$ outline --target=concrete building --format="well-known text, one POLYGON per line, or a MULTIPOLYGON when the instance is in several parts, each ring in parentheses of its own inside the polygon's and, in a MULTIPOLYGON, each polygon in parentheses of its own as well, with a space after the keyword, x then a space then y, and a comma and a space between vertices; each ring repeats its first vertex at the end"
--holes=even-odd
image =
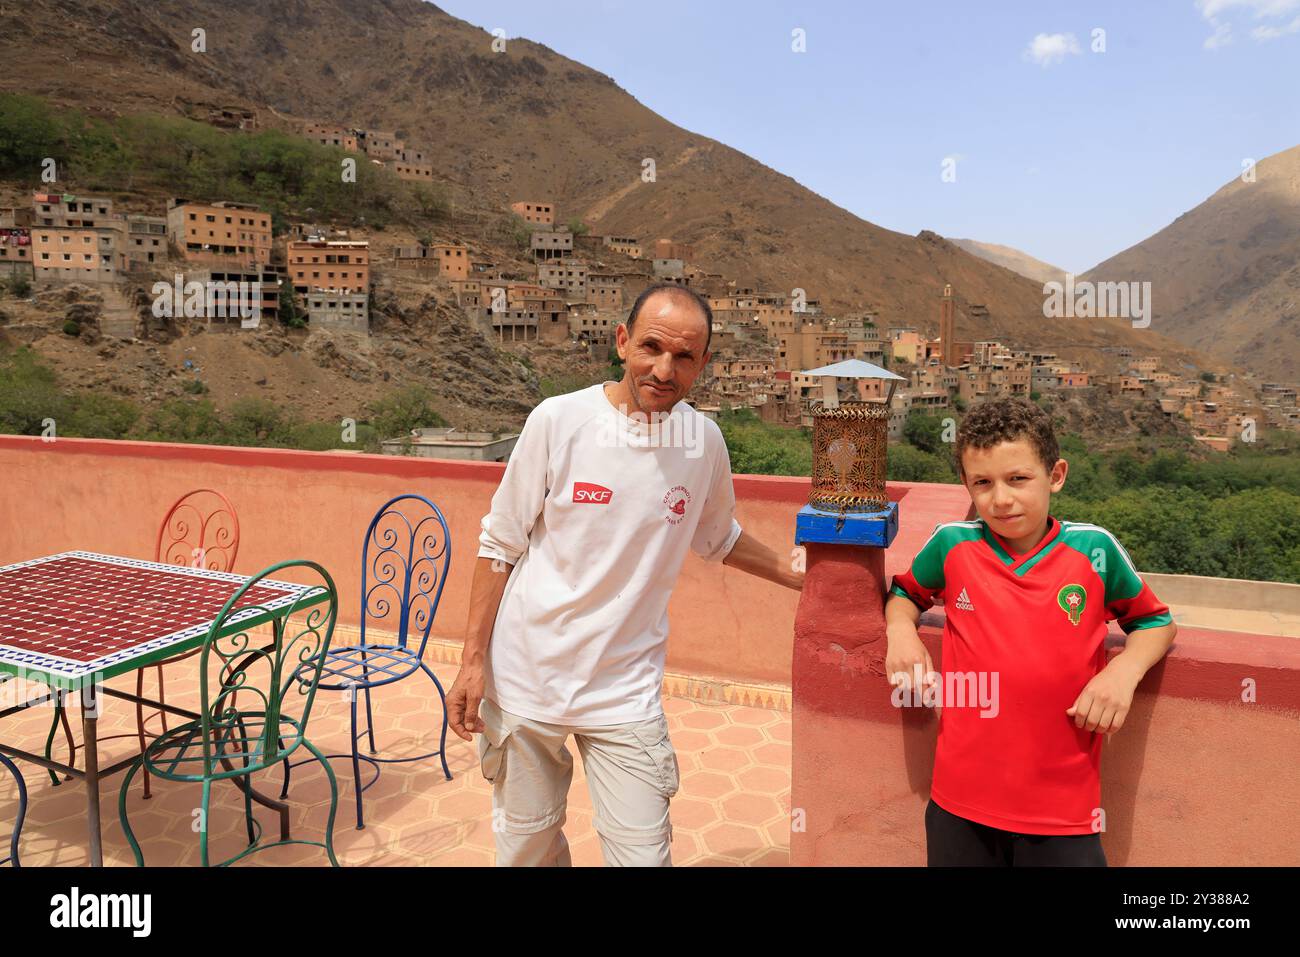
POLYGON ((119 231, 107 228, 36 227, 31 232, 33 269, 36 280, 53 281, 73 281, 91 283, 110 283, 116 280, 123 270, 124 262, 118 247, 119 231))
POLYGON ((906 420, 912 408, 913 396, 909 389, 898 388, 895 392, 889 408, 889 413, 887 435, 890 440, 901 440, 906 420))
POLYGON ((391 164, 393 171, 398 178, 407 181, 432 183, 433 179, 433 169, 431 164, 408 162, 398 159, 391 164))
POLYGON ((571 310, 569 317, 569 331, 573 337, 594 346, 607 347, 613 344, 617 327, 621 321, 618 317, 591 311, 575 312, 571 310))
POLYGON ((411 437, 382 440, 381 445, 384 454, 408 454, 429 458, 497 462, 507 462, 519 437, 518 433, 500 434, 485 432, 464 432, 449 428, 419 428, 412 431, 411 437))
POLYGON ((690 261, 695 258, 695 249, 693 245, 676 242, 670 239, 658 239, 652 245, 650 257, 657 260, 662 259, 672 259, 690 261))
POLYGON ((169 240, 186 260, 246 264, 256 263, 267 264, 271 261, 272 241, 271 216, 254 205, 230 202, 202 203, 181 199, 172 199, 169 204, 166 216, 169 240))
POLYGON ((535 259, 541 261, 564 258, 572 255, 574 248, 574 241, 573 234, 566 229, 556 230, 544 230, 540 229, 533 231, 530 237, 530 248, 535 259))
POLYGON ((776 336, 778 344, 777 365, 779 369, 796 372, 838 362, 852 357, 852 349, 846 332, 824 324, 810 322, 793 331, 776 336))
POLYGON ((302 136, 321 145, 335 147, 354 152, 361 152, 357 135, 352 131, 338 125, 309 123, 304 128, 302 136))
POLYGON ((489 309, 489 317, 494 332, 500 342, 537 342, 539 338, 539 323, 537 311, 519 304, 513 304, 502 310, 489 309))
POLYGON ((555 226, 555 209, 553 204, 548 202, 538 202, 522 201, 511 204, 511 210, 522 218, 525 223, 549 226, 555 226))
POLYGON ((991 370, 985 368, 973 367, 964 365, 958 368, 958 397, 968 405, 990 399, 995 398, 991 381, 991 370))
POLYGON ((167 221, 165 217, 130 214, 125 217, 125 232, 122 238, 122 249, 127 270, 140 270, 161 263, 168 258, 168 248, 167 221))
POLYGON ((469 252, 467 247, 459 244, 434 244, 428 248, 428 257, 437 263, 439 275, 449 279, 463 280, 469 278, 469 252))
POLYGON ((483 284, 478 279, 450 280, 457 305, 471 315, 481 315, 486 306, 483 284))
POLYGON ((510 281, 503 283, 490 283, 491 289, 494 295, 498 289, 504 288, 507 301, 513 305, 529 299, 562 298, 555 296, 554 290, 539 283, 531 283, 516 281, 510 281))
POLYGON ((548 297, 540 300, 526 300, 525 305, 535 310, 538 316, 537 333, 539 341, 549 344, 558 344, 567 341, 570 337, 568 308, 563 299, 548 297))
POLYGON ((62 228, 103 228, 115 219, 112 200, 104 197, 78 196, 73 194, 45 193, 35 193, 33 197, 33 225, 62 228))
POLYGON ((920 364, 926 358, 924 354, 926 340, 915 329, 901 328, 893 328, 886 331, 889 337, 887 345, 891 359, 904 361, 914 364, 920 364))
POLYGON ((538 283, 548 288, 561 290, 567 300, 574 301, 586 301, 588 297, 587 287, 588 265, 573 259, 544 262, 538 265, 538 283))
POLYGON ((233 331, 242 328, 243 313, 252 303, 246 303, 237 295, 240 288, 259 292, 256 302, 260 322, 273 322, 278 315, 280 292, 285 278, 280 267, 265 265, 252 268, 229 268, 220 266, 188 270, 184 274, 185 283, 197 281, 212 290, 212 310, 206 317, 209 331, 233 331))
POLYGON ((652 264, 653 275, 656 280, 676 282, 683 285, 685 278, 684 261, 679 258, 654 258, 652 264))
POLYGON ((587 276, 587 299, 600 310, 609 310, 618 311, 623 309, 625 304, 623 276, 617 274, 589 272, 587 276))
POLYGON ((382 161, 387 162, 397 159, 400 151, 405 150, 405 144, 397 138, 396 133, 373 130, 357 130, 356 132, 359 144, 368 157, 382 161))
POLYGON ((30 209, 9 207, 0 209, 0 277, 20 276, 29 279, 34 278, 34 271, 32 263, 31 226, 34 217, 30 209))
POLYGON ((1061 382, 1059 373, 1053 367, 1045 365, 1032 366, 1031 379, 1031 392, 1041 392, 1060 388, 1061 382))
POLYGON ((603 246, 634 259, 640 259, 642 255, 642 247, 639 241, 633 237, 621 237, 608 235, 603 237, 603 246))
POLYGON ((344 293, 319 290, 313 290, 305 296, 309 325, 314 328, 339 330, 366 334, 369 328, 368 309, 368 294, 364 292, 350 292, 344 293))
POLYGON ((303 295, 315 290, 323 290, 352 293, 368 293, 370 283, 369 246, 368 241, 353 241, 310 239, 293 241, 287 243, 286 258, 288 271, 295 293, 303 295))
POLYGON ((437 272, 439 265, 431 256, 429 249, 419 244, 394 247, 394 266, 399 269, 408 270, 437 272))

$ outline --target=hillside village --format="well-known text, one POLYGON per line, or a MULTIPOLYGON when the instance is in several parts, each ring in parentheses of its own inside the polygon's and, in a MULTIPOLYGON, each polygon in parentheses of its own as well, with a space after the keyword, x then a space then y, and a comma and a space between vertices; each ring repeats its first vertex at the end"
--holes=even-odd
MULTIPOLYGON (((1095 394, 1149 404, 1209 449, 1224 451, 1265 425, 1300 430, 1295 388, 1251 376, 1187 375, 1127 346, 1106 347, 1120 372, 1103 372, 1057 355, 979 336, 986 308, 974 303, 960 309, 951 284, 934 293, 937 338, 908 323, 862 311, 830 316, 810 291, 749 288, 741 280, 708 270, 691 244, 663 238, 594 234, 575 217, 566 224, 552 200, 528 196, 509 205, 528 247, 512 260, 486 253, 463 239, 396 241, 295 221, 275 237, 270 212, 217 197, 173 198, 153 214, 119 212, 109 197, 46 191, 33 193, 29 206, 0 207, 0 281, 28 280, 37 291, 80 284, 99 290, 102 306, 92 319, 102 337, 147 338, 153 317, 183 309, 180 287, 174 299, 153 290, 198 283, 206 290, 201 317, 208 331, 241 335, 267 318, 306 324, 310 330, 366 338, 373 332, 376 283, 386 275, 413 281, 455 307, 502 348, 524 355, 547 346, 581 350, 599 370, 608 363, 617 327, 638 294, 653 282, 675 282, 706 296, 714 312, 713 359, 691 395, 697 409, 714 416, 726 408, 750 408, 763 422, 792 427, 810 424, 810 397, 818 394, 818 380, 800 372, 847 359, 866 360, 906 376, 891 405, 890 436, 898 439, 913 408, 941 413, 992 397, 1095 394)), ((433 183, 435 171, 426 152, 389 132, 306 121, 297 132, 306 139, 385 168, 404 181, 433 183)), ((459 441, 458 455, 500 457, 495 435, 466 436, 442 430, 430 439, 440 446, 459 441)), ((257 114, 239 109, 212 109, 208 122, 235 131, 257 129, 257 114)), ((880 381, 860 385, 859 398, 883 399, 880 381)))

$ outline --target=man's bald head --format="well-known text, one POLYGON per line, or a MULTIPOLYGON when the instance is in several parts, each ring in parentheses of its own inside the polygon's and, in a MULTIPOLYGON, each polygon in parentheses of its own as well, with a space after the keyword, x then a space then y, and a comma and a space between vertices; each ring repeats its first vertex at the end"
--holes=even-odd
POLYGON ((629 336, 633 334, 635 321, 640 317, 648 302, 653 298, 657 302, 672 300, 674 305, 686 305, 699 310, 706 331, 704 348, 707 353, 711 341, 712 321, 712 312, 707 300, 702 296, 683 286, 669 282, 660 282, 648 286, 636 299, 629 314, 626 325, 629 336))

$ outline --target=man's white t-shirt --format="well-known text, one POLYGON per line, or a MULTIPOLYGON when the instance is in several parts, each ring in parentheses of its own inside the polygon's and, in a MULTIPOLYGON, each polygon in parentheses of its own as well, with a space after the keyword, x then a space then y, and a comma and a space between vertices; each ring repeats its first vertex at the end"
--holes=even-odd
POLYGON ((602 384, 542 401, 528 417, 482 525, 478 555, 514 563, 498 612, 485 661, 486 696, 506 711, 545 723, 600 726, 647 720, 662 713, 661 693, 668 629, 668 602, 688 547, 707 560, 723 561, 740 535, 728 452, 717 424, 681 402, 657 425, 622 413, 607 398, 602 384))

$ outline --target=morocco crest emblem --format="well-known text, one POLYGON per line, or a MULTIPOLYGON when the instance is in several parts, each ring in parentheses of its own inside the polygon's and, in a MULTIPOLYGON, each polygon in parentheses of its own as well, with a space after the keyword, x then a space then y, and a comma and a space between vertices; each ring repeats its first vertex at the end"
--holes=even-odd
POLYGON ((1079 625, 1082 613, 1086 604, 1086 590, 1080 584, 1072 583, 1063 586, 1059 591, 1057 597, 1058 604, 1067 615, 1072 625, 1079 625))

